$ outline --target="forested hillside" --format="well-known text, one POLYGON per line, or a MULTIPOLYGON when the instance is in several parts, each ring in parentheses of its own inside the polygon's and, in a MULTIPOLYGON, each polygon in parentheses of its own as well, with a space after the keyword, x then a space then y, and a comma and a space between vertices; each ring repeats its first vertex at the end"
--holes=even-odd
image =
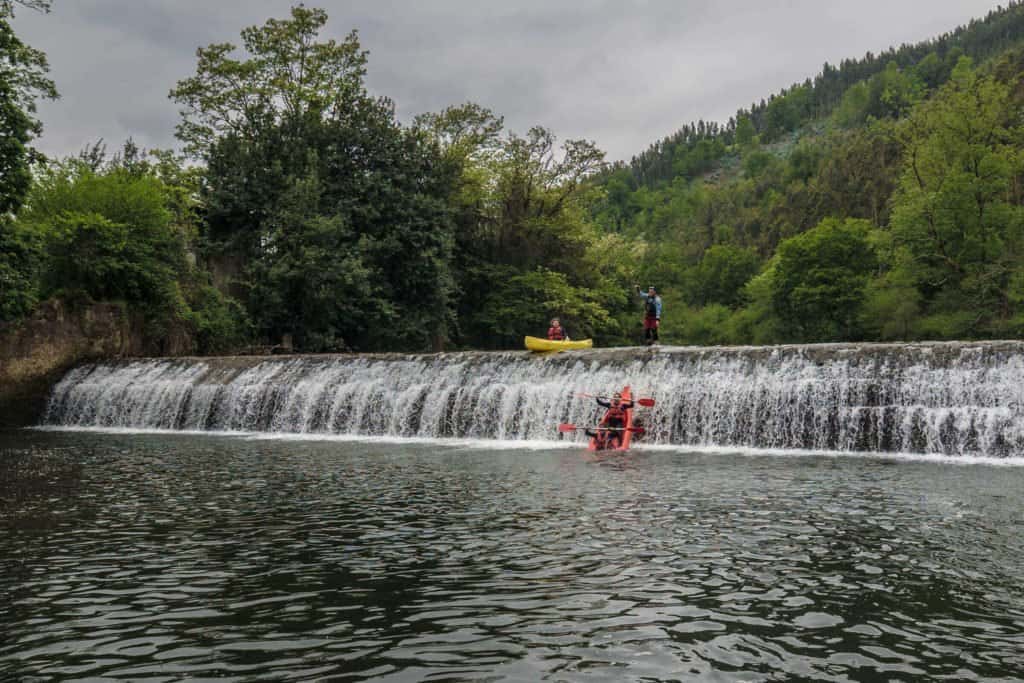
POLYGON ((524 132, 507 131, 500 114, 467 102, 402 123, 389 99, 368 91, 364 79, 369 58, 354 31, 341 41, 322 39, 327 12, 298 5, 289 16, 242 30, 241 41, 200 47, 195 73, 167 86, 181 110, 179 151, 142 151, 130 142, 111 155, 100 144, 71 159, 44 160, 31 146, 42 127, 33 114, 36 98, 56 96, 43 55, 20 42, 9 23, 16 4, 46 9, 44 1, 0 2, 4 141, 1 148, 0 321, 15 325, 48 298, 67 302, 116 301, 146 316, 153 336, 184 328, 201 354, 275 345, 288 338, 304 351, 517 348, 523 335, 543 333, 548 317, 560 315, 573 337, 593 336, 598 345, 639 343, 641 332, 633 284, 656 285, 664 298, 662 342, 703 344, 1008 337, 1024 334, 1024 217, 1023 206, 1024 7, 1018 2, 933 40, 823 67, 819 75, 743 110, 725 124, 697 121, 625 163, 607 165, 597 142, 565 140, 541 125, 524 132))
POLYGON ((817 77, 737 114, 724 128, 698 122, 601 175, 604 199, 592 205, 593 217, 606 231, 648 244, 640 273, 666 293, 665 336, 694 343, 765 343, 807 341, 936 339, 1021 336, 1024 275, 1021 202, 1021 77, 1024 70, 1024 8, 1015 3, 936 39, 824 68, 817 77))

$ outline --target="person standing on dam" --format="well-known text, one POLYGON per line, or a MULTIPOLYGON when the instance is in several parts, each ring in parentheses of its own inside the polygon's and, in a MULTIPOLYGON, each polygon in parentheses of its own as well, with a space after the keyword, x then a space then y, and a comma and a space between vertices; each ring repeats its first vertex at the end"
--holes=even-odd
POLYGON ((644 302, 644 316, 643 320, 644 336, 645 344, 652 345, 659 342, 658 330, 662 311, 662 299, 657 293, 654 286, 650 286, 646 293, 641 291, 639 285, 634 285, 635 290, 638 295, 644 302))

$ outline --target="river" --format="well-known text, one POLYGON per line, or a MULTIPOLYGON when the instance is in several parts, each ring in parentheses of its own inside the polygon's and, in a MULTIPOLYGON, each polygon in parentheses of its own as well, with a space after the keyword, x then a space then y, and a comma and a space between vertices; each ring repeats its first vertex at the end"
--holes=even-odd
POLYGON ((666 445, 600 458, 568 443, 74 431, 0 432, 0 681, 114 680, 551 681, 772 680, 1020 680, 1024 665, 1024 459, 703 449, 666 445))

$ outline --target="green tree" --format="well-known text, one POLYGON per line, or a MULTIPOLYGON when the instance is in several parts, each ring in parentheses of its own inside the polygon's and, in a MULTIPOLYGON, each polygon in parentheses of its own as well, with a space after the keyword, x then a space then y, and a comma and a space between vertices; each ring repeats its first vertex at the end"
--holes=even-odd
POLYGON ((814 176, 808 181, 816 216, 844 216, 867 219, 879 227, 889 224, 890 200, 897 184, 901 169, 902 151, 897 134, 897 124, 890 121, 878 121, 854 130, 840 133, 827 140, 825 155, 814 176))
MULTIPOLYGON (((54 83, 47 76, 49 68, 45 54, 23 43, 14 32, 10 22, 13 15, 13 2, 0 2, 0 212, 5 213, 17 210, 31 182, 30 164, 40 157, 30 144, 42 131, 42 124, 35 118, 36 102, 39 98, 56 99, 58 95, 54 83)), ((43 11, 49 10, 49 1, 19 2, 19 4, 43 11)))
POLYGON ((565 274, 543 268, 522 272, 508 266, 492 268, 495 286, 482 294, 480 305, 479 324, 485 327, 498 346, 520 346, 525 331, 546 329, 549 319, 554 316, 561 316, 566 327, 575 338, 587 338, 614 323, 606 309, 589 289, 571 286, 565 274))
POLYGON ((741 304, 743 287, 760 269, 760 260, 757 254, 751 249, 728 245, 714 245, 705 252, 694 272, 696 303, 702 306, 714 304, 735 308, 741 304))
POLYGON ((735 136, 736 144, 743 150, 752 146, 756 146, 757 142, 756 129, 749 116, 740 116, 737 121, 735 136))
POLYGON ((769 142, 777 139, 784 133, 791 132, 800 126, 810 113, 810 104, 811 88, 805 85, 793 87, 788 93, 772 98, 765 109, 763 134, 765 141, 769 142))
MULTIPOLYGON (((528 308, 540 301, 536 283, 543 281, 568 294, 568 302, 582 286, 593 286, 607 293, 606 278, 596 275, 609 272, 599 255, 601 237, 590 221, 590 212, 585 208, 598 194, 588 179, 603 168, 603 153, 587 140, 567 140, 559 146, 552 131, 537 125, 523 137, 511 132, 500 138, 501 121, 488 110, 470 104, 417 118, 417 125, 439 144, 445 159, 458 175, 448 200, 455 213, 454 277, 458 300, 458 344, 469 346, 519 345, 519 340, 505 331, 503 319, 480 305, 485 292, 490 300, 529 295, 528 308), (565 277, 565 290, 556 277, 565 277), (548 275, 540 279, 538 268, 548 275)), ((588 313, 576 322, 568 311, 557 313, 573 325, 594 317, 588 313)), ((587 300, 595 305, 607 295, 595 294, 587 300)), ((530 330, 524 321, 519 326, 519 333, 530 330)), ((513 304, 502 304, 498 310, 509 310, 513 304)), ((590 310, 573 304, 571 310, 590 310)))
MULTIPOLYGON (((54 84, 48 77, 48 64, 45 54, 26 45, 15 33, 11 25, 16 3, 6 0, 0 3, 0 322, 21 318, 33 309, 39 296, 38 273, 41 242, 39 235, 13 224, 9 215, 19 209, 31 184, 31 164, 42 157, 32 146, 32 142, 42 131, 41 123, 35 116, 38 98, 56 99, 58 95, 54 84)), ((42 11, 50 9, 48 0, 24 0, 16 4, 42 11)))
POLYGON ((207 161, 203 196, 206 205, 204 242, 211 257, 242 261, 239 270, 250 292, 248 307, 261 334, 272 341, 284 333, 293 333, 300 347, 308 350, 418 348, 438 348, 445 342, 453 315, 451 261, 453 223, 447 201, 455 173, 442 156, 439 144, 421 128, 402 129, 390 101, 368 95, 363 81, 367 57, 353 31, 341 42, 319 39, 327 20, 325 11, 297 6, 285 20, 272 19, 242 32, 245 58, 234 58, 235 46, 226 43, 200 48, 196 76, 180 81, 170 95, 183 106, 178 134, 191 153, 207 161), (341 249, 339 263, 353 270, 348 276, 337 268, 323 270, 331 248, 341 249), (297 192, 310 208, 294 209, 297 192))
MULTIPOLYGON (((1010 283, 1021 264, 1024 221, 1017 182, 1022 169, 1020 116, 1007 86, 975 72, 967 58, 963 58, 937 96, 915 111, 903 136, 905 164, 893 202, 892 232, 906 259, 900 266, 909 270, 921 293, 928 313, 948 322, 956 310, 971 311, 970 321, 956 332, 983 333, 1011 315, 1010 283)), ((931 326, 932 334, 948 336, 940 327, 931 326)))
POLYGON ((46 257, 42 275, 44 295, 67 294, 98 300, 120 300, 162 315, 173 314, 181 299, 178 281, 187 271, 183 233, 173 225, 163 182, 150 175, 137 176, 122 167, 98 173, 79 162, 72 161, 51 167, 42 173, 18 222, 22 227, 44 237, 46 244, 46 257))
POLYGON ((871 94, 867 82, 862 81, 855 84, 846 90, 833 115, 835 121, 841 128, 853 128, 861 125, 866 121, 871 104, 871 94))
POLYGON ((183 107, 177 134, 191 152, 201 158, 211 152, 221 139, 231 137, 247 141, 257 141, 266 130, 287 124, 297 134, 306 126, 318 126, 325 119, 350 117, 367 98, 363 84, 368 54, 360 48, 356 33, 352 32, 342 41, 318 41, 319 33, 328 20, 325 10, 298 5, 292 8, 290 20, 269 19, 263 26, 243 29, 241 36, 248 59, 239 60, 231 58, 237 47, 227 42, 197 49, 197 75, 181 81, 171 91, 171 97, 183 107))
POLYGON ((813 229, 783 241, 780 245, 771 283, 772 306, 779 319, 797 333, 800 341, 838 341, 856 339, 860 333, 858 322, 865 289, 877 266, 877 259, 868 239, 870 225, 867 221, 851 219, 846 220, 826 219, 813 229))
POLYGON ((28 229, 8 219, 0 219, 0 323, 20 319, 32 311, 40 298, 39 273, 43 244, 42 237, 38 231, 28 229))
POLYGON ((928 89, 934 90, 944 83, 949 76, 949 71, 946 67, 946 64, 941 60, 936 52, 932 51, 916 65, 915 70, 918 77, 928 89))
POLYGON ((888 117, 897 118, 906 115, 909 111, 921 98, 923 91, 923 84, 918 80, 913 72, 901 70, 895 62, 890 62, 882 72, 873 76, 869 82, 869 105, 867 113, 879 119, 888 117))

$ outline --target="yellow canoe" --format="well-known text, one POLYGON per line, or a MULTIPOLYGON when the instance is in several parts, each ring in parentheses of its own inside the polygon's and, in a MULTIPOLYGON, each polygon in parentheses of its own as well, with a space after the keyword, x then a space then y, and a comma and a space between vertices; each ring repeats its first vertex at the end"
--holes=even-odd
POLYGON ((537 352, 547 352, 568 350, 575 349, 584 349, 592 347, 592 340, 588 339, 577 341, 555 341, 529 336, 525 336, 525 347, 529 350, 537 352))

